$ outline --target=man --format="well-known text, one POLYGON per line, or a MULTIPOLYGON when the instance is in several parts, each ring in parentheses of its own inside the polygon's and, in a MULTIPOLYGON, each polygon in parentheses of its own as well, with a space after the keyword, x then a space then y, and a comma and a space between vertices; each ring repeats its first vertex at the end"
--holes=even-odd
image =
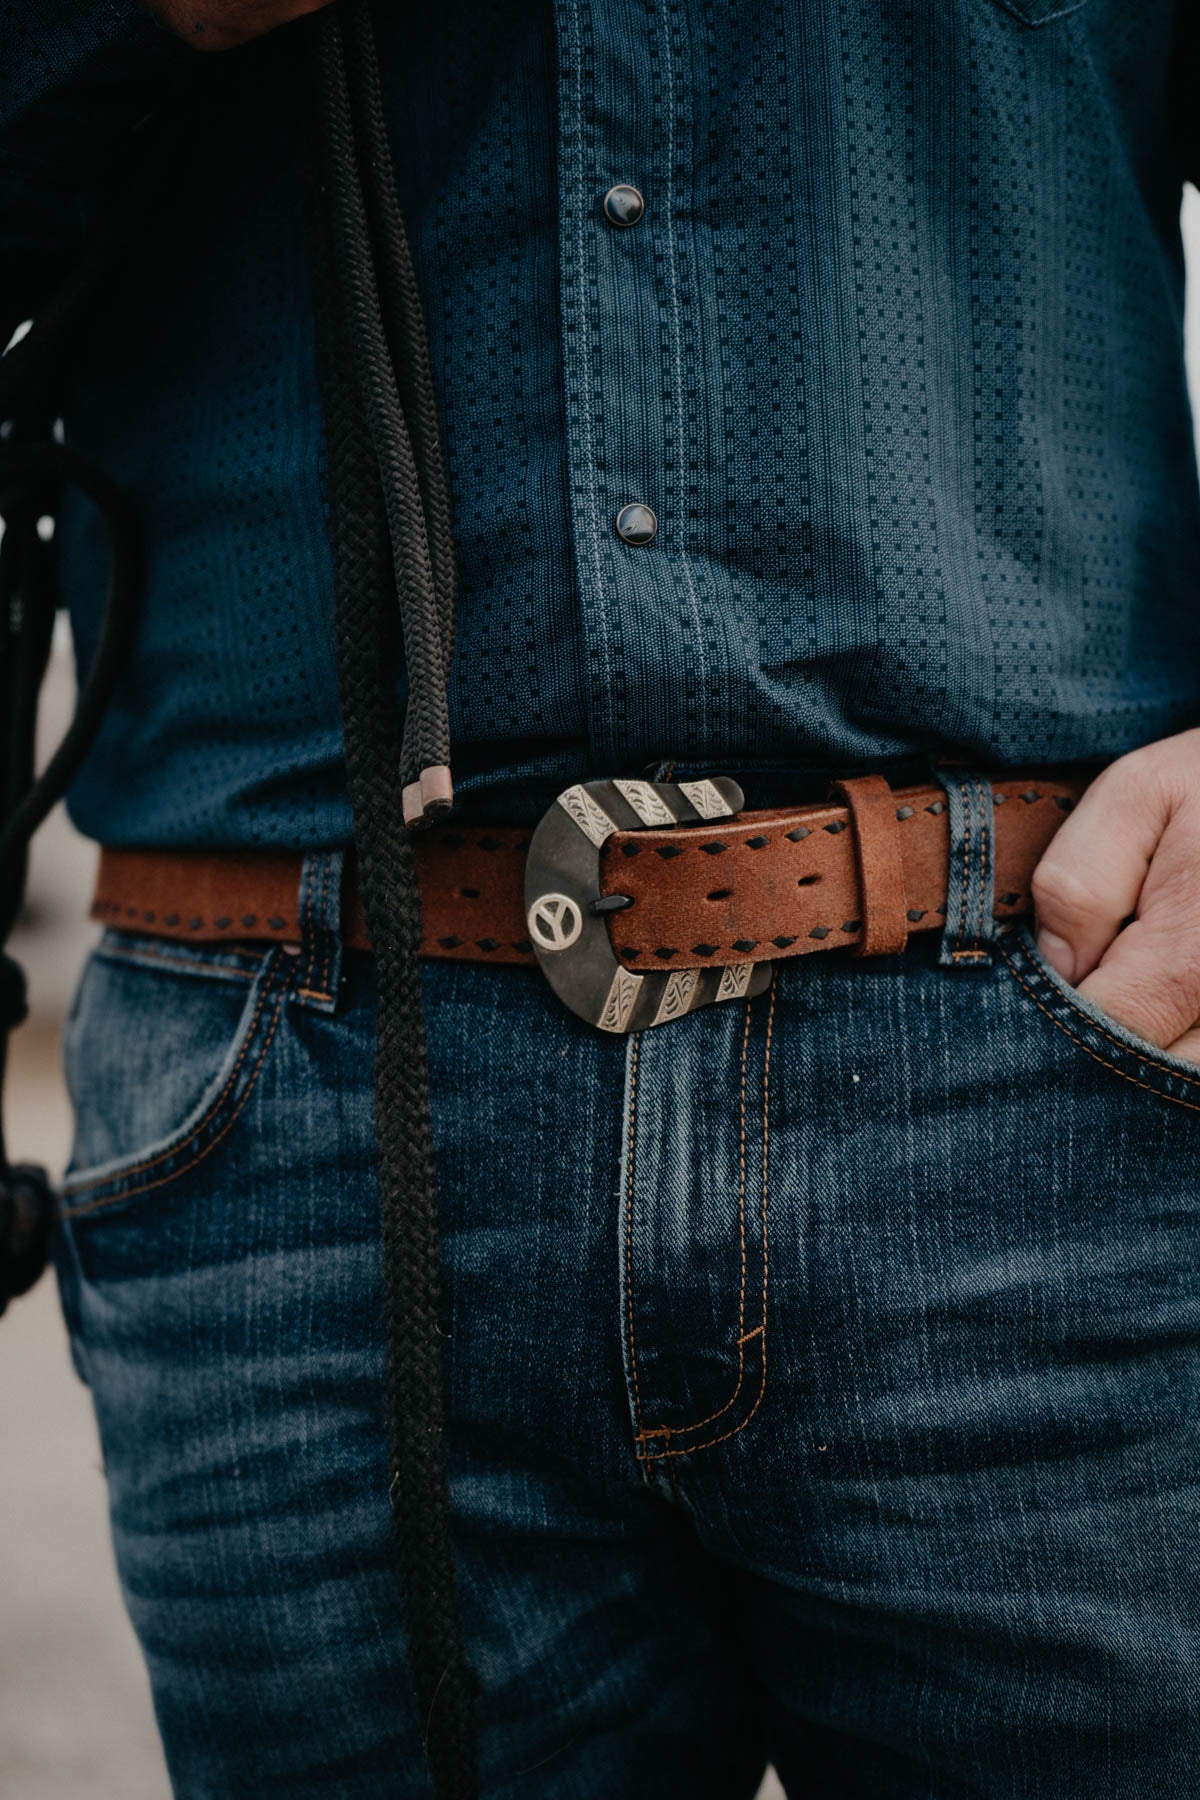
MULTIPOLYGON (((1180 186, 1191 171, 1181 7, 1110 0, 697 4, 453 0, 432 12, 379 9, 386 120, 425 303, 452 489, 459 592, 450 710, 459 810, 423 854, 424 994, 440 1203, 450 1488, 463 1638, 476 1683, 479 1790, 490 1796, 752 1796, 769 1759, 791 1795, 1138 1798, 1192 1792, 1199 1757, 1195 1441, 1200 1365, 1200 732, 1197 489, 1181 349, 1180 186)), ((4 261, 13 292, 36 312, 144 115, 211 79, 218 95, 153 230, 138 241, 67 372, 66 433, 136 497, 148 551, 136 652, 71 800, 78 824, 108 848, 98 905, 112 926, 85 973, 66 1042, 78 1130, 57 1255, 75 1357, 97 1405, 122 1586, 145 1651, 175 1790, 184 1796, 424 1794, 440 1696, 413 1690, 388 1512, 374 1110, 375 962, 354 921, 304 194, 312 116, 288 21, 311 5, 195 0, 6 0, 2 20, 4 261)), ((64 576, 82 657, 96 643, 100 545, 82 504, 64 519, 64 576)))

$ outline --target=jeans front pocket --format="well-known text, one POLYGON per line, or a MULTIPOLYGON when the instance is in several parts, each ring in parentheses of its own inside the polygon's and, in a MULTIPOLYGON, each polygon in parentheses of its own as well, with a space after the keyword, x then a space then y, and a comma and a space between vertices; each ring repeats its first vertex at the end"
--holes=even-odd
POLYGON ((1007 934, 1000 942, 1000 963, 1017 986, 1026 1002, 1040 1013, 1048 1027, 1073 1043, 1079 1052, 1104 1069, 1150 1094, 1192 1111, 1200 1112, 1200 1067, 1175 1056, 1140 1037, 1098 1009, 1066 982, 1041 956, 1028 929, 1007 934))
POLYGON ((298 959, 277 948, 265 952, 184 945, 109 931, 91 957, 81 977, 64 1044, 64 1063, 76 1121, 73 1155, 62 1186, 64 1216, 70 1218, 112 1207, 163 1187, 212 1152, 228 1136, 247 1103, 274 1035, 298 959))

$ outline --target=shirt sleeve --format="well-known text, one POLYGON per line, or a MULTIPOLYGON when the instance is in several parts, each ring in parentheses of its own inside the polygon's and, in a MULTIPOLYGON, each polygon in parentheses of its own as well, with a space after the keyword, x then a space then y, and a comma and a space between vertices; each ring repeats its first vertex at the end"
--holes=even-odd
POLYGON ((190 81, 192 66, 204 60, 165 31, 135 0, 0 0, 0 328, 12 326, 36 308, 38 296, 54 281, 78 249, 115 178, 135 127, 190 81))

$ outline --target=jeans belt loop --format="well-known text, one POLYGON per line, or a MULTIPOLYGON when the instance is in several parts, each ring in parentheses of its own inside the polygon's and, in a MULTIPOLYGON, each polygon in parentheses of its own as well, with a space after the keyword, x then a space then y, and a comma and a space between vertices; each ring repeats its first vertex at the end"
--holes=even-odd
POLYGON ((304 859, 299 882, 298 905, 301 967, 293 995, 297 1002, 321 1013, 332 1014, 337 1008, 341 976, 342 938, 341 919, 344 854, 342 850, 311 852, 304 859))
POLYGON ((989 780, 965 768, 940 765, 932 771, 946 794, 949 837, 949 861, 945 922, 940 941, 939 964, 945 967, 990 967, 996 932, 994 905, 996 867, 993 793, 989 780))

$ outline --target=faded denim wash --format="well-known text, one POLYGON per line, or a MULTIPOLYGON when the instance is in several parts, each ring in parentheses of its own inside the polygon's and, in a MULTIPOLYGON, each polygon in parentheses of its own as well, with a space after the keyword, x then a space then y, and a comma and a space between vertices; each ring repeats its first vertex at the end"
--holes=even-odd
MULTIPOLYGON (((487 1800, 749 1800, 769 1756, 793 1797, 919 1800, 1181 1800, 1200 1767, 1197 1446, 1200 1366, 1200 1071, 1132 1038, 1069 991, 1017 931, 968 966, 942 967, 936 935, 877 963, 824 953, 779 971, 772 992, 619 1041, 568 1017, 532 971, 425 966, 444 1239, 453 1503, 469 1648, 477 1673, 487 1800)), ((205 950, 110 932, 85 971, 67 1046, 79 1130, 57 1256, 76 1357, 97 1405, 123 1591, 146 1654, 176 1792, 190 1800, 347 1800, 429 1793, 406 1665, 381 1413, 383 1329, 371 1093, 373 972, 313 917, 304 954, 205 950)))

